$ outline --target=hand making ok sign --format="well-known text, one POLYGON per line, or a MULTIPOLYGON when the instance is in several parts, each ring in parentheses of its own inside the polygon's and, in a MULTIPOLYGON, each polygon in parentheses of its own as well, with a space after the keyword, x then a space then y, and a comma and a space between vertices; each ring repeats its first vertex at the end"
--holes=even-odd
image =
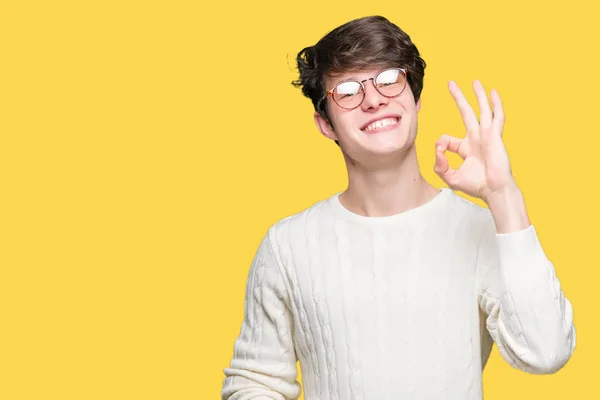
POLYGON ((455 82, 450 81, 449 90, 457 105, 463 120, 467 135, 462 139, 443 134, 436 143, 436 159, 434 170, 450 188, 461 191, 471 196, 480 198, 485 201, 491 194, 516 186, 512 173, 508 157, 502 138, 505 118, 501 100, 496 90, 492 90, 490 94, 493 110, 490 105, 483 87, 479 81, 475 81, 473 85, 479 104, 480 116, 479 120, 455 82), (445 154, 446 150, 458 154, 464 161, 456 171, 450 167, 445 154))

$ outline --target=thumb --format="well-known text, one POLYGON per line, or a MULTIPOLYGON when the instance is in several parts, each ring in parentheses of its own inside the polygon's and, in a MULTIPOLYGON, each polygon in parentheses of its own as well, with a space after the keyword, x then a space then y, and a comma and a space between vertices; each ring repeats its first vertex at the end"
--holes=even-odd
POLYGON ((448 170, 451 170, 448 159, 444 153, 445 149, 441 144, 436 145, 434 170, 438 175, 442 176, 446 174, 448 170))
POLYGON ((442 144, 438 143, 436 145, 435 158, 434 171, 448 186, 453 187, 455 183, 456 179, 456 170, 450 167, 448 159, 444 153, 448 147, 442 144))

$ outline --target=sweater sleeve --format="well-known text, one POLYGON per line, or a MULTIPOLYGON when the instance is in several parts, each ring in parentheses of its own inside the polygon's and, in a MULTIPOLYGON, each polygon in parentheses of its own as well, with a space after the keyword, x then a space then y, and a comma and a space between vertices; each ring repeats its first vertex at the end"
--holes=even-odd
POLYGON ((290 310, 286 286, 280 269, 276 259, 269 231, 262 240, 252 262, 247 280, 244 307, 244 318, 241 325, 241 331, 234 344, 234 352, 229 367, 224 369, 225 376, 221 392, 222 400, 296 400, 300 397, 301 387, 297 380, 297 360, 293 342, 293 320, 290 310))
POLYGON ((521 231, 505 234, 497 234, 493 221, 487 225, 478 248, 478 302, 484 314, 486 327, 504 360, 517 369, 534 374, 551 374, 562 368, 567 362, 575 349, 576 337, 571 303, 564 295, 553 265, 547 258, 542 248, 533 224, 521 231))

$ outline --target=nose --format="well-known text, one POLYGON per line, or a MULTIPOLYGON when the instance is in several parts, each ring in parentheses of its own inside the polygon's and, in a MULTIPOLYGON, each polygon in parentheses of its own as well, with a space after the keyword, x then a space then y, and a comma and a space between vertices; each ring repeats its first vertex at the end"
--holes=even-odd
POLYGON ((361 82, 364 84, 365 92, 365 96, 361 105, 363 111, 376 111, 380 107, 388 104, 389 99, 378 92, 374 85, 375 85, 373 78, 371 78, 361 82), (368 81, 372 81, 370 85, 368 81))

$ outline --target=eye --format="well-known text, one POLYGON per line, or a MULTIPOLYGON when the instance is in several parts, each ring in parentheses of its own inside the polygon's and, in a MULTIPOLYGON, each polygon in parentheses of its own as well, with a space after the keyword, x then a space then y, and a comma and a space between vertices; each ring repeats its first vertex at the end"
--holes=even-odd
POLYGON ((382 72, 378 75, 376 79, 376 83, 378 87, 384 87, 400 83, 403 83, 403 78, 404 76, 399 69, 390 69, 382 72))
POLYGON ((339 84, 336 88, 334 92, 334 96, 339 99, 347 97, 351 97, 359 94, 362 88, 360 83, 354 81, 350 81, 339 84))

